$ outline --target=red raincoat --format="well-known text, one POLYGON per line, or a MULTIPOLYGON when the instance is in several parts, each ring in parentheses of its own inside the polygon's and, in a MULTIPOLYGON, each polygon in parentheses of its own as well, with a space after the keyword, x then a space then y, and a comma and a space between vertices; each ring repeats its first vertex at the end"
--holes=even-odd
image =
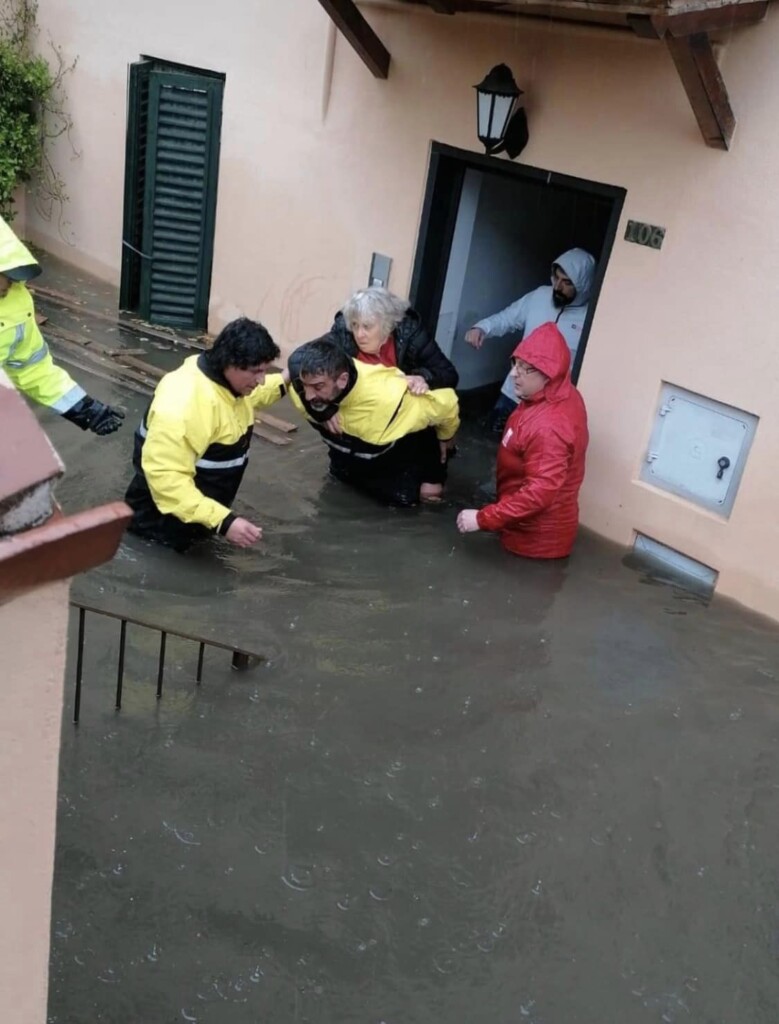
POLYGON ((512 553, 533 558, 558 558, 567 556, 572 549, 578 528, 578 493, 583 479, 588 436, 586 411, 582 398, 570 380, 570 352, 562 335, 554 324, 547 322, 533 331, 516 348, 513 355, 550 377, 549 383, 531 399, 523 400, 508 419, 497 457, 497 501, 481 509, 476 517, 481 530, 500 531, 503 546, 512 553))

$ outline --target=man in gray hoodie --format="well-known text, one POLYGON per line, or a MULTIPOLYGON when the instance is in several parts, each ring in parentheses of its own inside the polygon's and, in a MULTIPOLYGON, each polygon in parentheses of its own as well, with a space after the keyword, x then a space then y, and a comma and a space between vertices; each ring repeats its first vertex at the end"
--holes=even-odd
MULTIPOLYGON (((551 284, 538 287, 499 312, 480 320, 465 333, 465 341, 478 350, 487 337, 499 337, 512 333, 521 333, 520 341, 543 323, 554 322, 562 334, 571 352, 572 365, 577 351, 586 317, 596 264, 592 255, 580 248, 574 248, 562 254, 552 264, 551 284)), ((510 372, 504 382, 500 396, 488 419, 489 426, 495 433, 502 433, 506 420, 517 404, 510 372)))

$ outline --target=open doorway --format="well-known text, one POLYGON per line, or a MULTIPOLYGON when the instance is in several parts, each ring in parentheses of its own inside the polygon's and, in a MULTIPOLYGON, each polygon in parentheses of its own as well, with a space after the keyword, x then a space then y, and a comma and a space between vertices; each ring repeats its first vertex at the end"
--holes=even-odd
POLYGON ((477 351, 464 342, 464 333, 481 318, 494 314, 541 285, 549 285, 552 260, 570 248, 580 247, 593 254, 598 265, 572 373, 577 379, 626 193, 624 189, 492 158, 434 143, 412 281, 410 300, 460 373, 459 391, 488 398, 496 396, 508 368, 510 354, 520 338, 515 335, 490 339, 477 351))

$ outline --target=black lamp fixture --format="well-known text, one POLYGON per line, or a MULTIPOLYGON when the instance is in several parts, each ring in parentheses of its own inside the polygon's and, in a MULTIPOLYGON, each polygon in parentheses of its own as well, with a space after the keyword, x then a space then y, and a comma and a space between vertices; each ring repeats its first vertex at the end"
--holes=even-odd
POLYGON ((499 64, 491 69, 482 82, 474 87, 477 92, 477 123, 478 137, 485 147, 485 152, 491 156, 505 151, 511 159, 515 159, 525 147, 529 138, 526 114, 524 108, 518 106, 519 97, 524 93, 517 85, 510 68, 504 64, 499 64))

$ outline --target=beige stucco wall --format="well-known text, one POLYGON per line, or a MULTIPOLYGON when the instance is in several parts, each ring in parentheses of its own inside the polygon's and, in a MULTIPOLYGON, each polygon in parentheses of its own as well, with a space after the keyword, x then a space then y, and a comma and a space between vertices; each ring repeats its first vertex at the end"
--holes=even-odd
POLYGON ((68 83, 77 157, 62 142, 57 160, 70 192, 66 230, 71 250, 32 212, 26 220, 31 236, 87 268, 118 281, 121 230, 127 65, 142 54, 227 72, 211 317, 214 328, 239 311, 262 318, 285 348, 320 332, 350 289, 365 284, 372 250, 393 256, 392 287, 402 293, 409 285, 431 139, 475 150, 473 84, 497 61, 509 62, 526 93, 532 137, 522 159, 528 164, 624 187, 629 191, 622 218, 661 224, 669 231, 661 253, 616 241, 580 381, 590 411, 592 441, 582 505, 583 523, 626 545, 636 528, 720 570, 719 591, 779 619, 779 580, 773 553, 779 546, 775 454, 779 449, 779 424, 774 403, 779 374, 773 319, 774 285, 770 271, 779 251, 779 138, 775 129, 779 100, 779 12, 775 4, 764 25, 739 32, 724 48, 720 57, 740 126, 730 154, 705 148, 671 60, 660 43, 635 39, 625 32, 483 16, 442 17, 427 11, 370 4, 364 8, 394 57, 389 81, 376 81, 339 36, 331 81, 326 73, 330 23, 315 0, 255 3, 139 0, 131 6, 92 1, 40 0, 39 18, 47 33, 80 64, 68 83), (733 514, 727 522, 635 482, 662 378, 756 413, 762 418, 733 514))
POLYGON ((46 1019, 50 915, 54 851, 60 733, 67 630, 69 582, 48 585, 0 607, 0 649, 3 655, 0 688, 0 830, 0 908, 0 1017, 21 1024, 42 1024, 46 1019))

